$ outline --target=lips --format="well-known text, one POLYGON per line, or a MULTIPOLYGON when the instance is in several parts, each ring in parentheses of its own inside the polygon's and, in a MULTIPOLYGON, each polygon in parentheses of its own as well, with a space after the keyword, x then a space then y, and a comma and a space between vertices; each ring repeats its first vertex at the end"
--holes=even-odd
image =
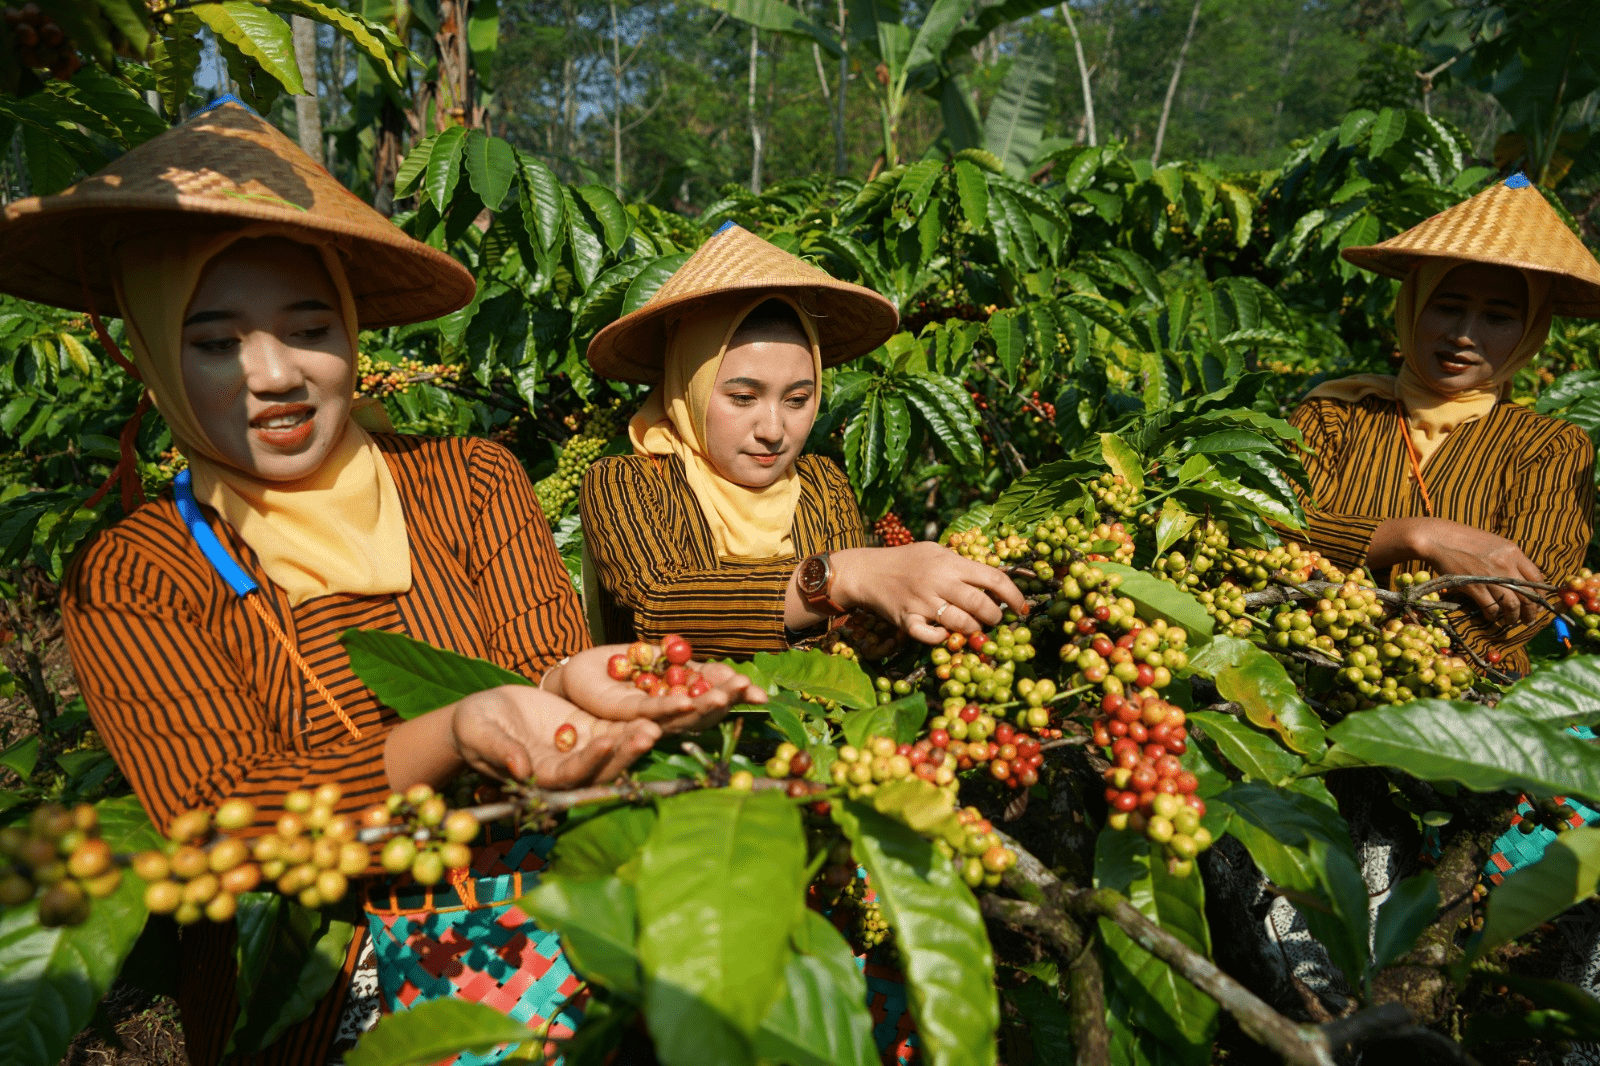
POLYGON ((1451 374, 1456 374, 1465 372, 1475 368, 1478 364, 1477 360, 1458 352, 1436 351, 1435 356, 1436 361, 1445 372, 1451 374))
POLYGON ((288 404, 269 407, 252 419, 250 425, 252 435, 260 442, 272 447, 288 449, 296 447, 308 440, 314 431, 315 407, 308 404, 288 404))
POLYGON ((773 465, 781 458, 781 454, 753 454, 749 457, 754 461, 764 466, 769 466, 773 465))

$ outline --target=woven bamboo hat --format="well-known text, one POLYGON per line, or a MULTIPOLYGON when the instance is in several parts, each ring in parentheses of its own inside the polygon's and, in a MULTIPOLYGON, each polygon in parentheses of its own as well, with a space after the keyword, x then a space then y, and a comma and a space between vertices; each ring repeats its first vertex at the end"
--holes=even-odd
POLYGON ((372 328, 428 320, 461 308, 471 301, 476 286, 470 272, 449 256, 410 237, 342 185, 276 128, 237 102, 223 102, 126 153, 100 171, 58 194, 21 200, 5 206, 0 216, 0 290, 31 300, 75 310, 116 311, 110 250, 122 238, 174 229, 232 229, 258 222, 277 222, 331 236, 344 257, 361 327, 372 328))
POLYGON ((704 243, 643 306, 607 325, 590 343, 586 356, 597 374, 607 378, 650 384, 660 383, 671 324, 686 315, 726 297, 745 298, 762 291, 786 294, 810 314, 819 338, 823 366, 832 366, 866 354, 886 341, 898 327, 898 311, 889 300, 869 289, 837 279, 729 221, 704 243))
POLYGON ((1377 245, 1344 248, 1343 257, 1354 265, 1388 276, 1402 278, 1423 258, 1444 257, 1539 271, 1553 276, 1552 297, 1555 314, 1580 317, 1600 317, 1600 263, 1569 229, 1525 175, 1517 174, 1377 245))

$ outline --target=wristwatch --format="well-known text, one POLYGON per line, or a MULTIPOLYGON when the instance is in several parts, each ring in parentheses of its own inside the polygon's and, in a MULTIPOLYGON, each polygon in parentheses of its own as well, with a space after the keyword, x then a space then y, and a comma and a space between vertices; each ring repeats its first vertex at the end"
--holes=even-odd
POLYGON ((830 562, 830 552, 820 552, 807 557, 799 566, 796 580, 797 588, 806 601, 813 609, 826 613, 841 615, 847 613, 845 609, 830 598, 835 572, 830 562))

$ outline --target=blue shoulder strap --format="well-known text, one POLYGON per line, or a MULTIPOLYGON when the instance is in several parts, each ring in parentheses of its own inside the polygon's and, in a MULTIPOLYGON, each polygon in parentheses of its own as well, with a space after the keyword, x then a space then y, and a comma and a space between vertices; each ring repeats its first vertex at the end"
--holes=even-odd
POLYGON ((226 583, 242 598, 257 590, 259 586, 244 570, 222 544, 205 520, 193 495, 191 470, 185 468, 177 476, 173 484, 175 501, 181 517, 203 554, 226 583))

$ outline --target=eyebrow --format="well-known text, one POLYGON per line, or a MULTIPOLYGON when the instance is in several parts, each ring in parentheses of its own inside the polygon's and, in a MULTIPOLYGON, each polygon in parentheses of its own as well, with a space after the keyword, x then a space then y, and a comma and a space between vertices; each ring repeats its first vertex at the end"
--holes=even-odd
MULTIPOLYGON (((221 321, 237 320, 244 317, 235 311, 225 310, 210 310, 197 312, 186 318, 183 324, 185 328, 195 325, 221 321)), ((324 301, 316 298, 310 298, 292 303, 281 309, 286 312, 323 311, 331 311, 332 307, 324 301)))
MULTIPOLYGON (((766 387, 766 383, 756 379, 745 377, 734 377, 723 380, 722 385, 741 385, 753 388, 761 389, 766 387)), ((789 384, 783 391, 787 392, 797 388, 814 386, 815 380, 808 378, 798 380, 789 384)))
MULTIPOLYGON (((1517 301, 1500 298, 1494 298, 1487 301, 1490 305, 1498 305, 1520 311, 1523 307, 1517 301)), ((1452 291, 1438 292, 1434 298, 1465 301, 1469 299, 1468 294, 1452 291)))

